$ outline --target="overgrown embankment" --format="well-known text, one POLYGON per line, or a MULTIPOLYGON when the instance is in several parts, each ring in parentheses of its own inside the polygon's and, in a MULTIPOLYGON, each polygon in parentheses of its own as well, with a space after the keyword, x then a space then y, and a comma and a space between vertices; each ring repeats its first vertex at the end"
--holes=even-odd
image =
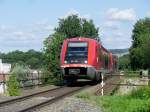
MULTIPOLYGON (((130 86, 126 87, 124 86, 120 86, 114 93, 112 96, 96 96, 86 93, 81 93, 76 96, 79 98, 81 98, 90 102, 96 103, 97 105, 98 106, 102 108, 103 112, 150 112, 150 86, 130 86), (122 90, 124 91, 124 94, 121 94, 123 93, 119 91, 122 90)), ((121 83, 125 83, 128 82, 132 84, 141 85, 146 85, 146 83, 142 81, 139 77, 138 79, 138 74, 136 73, 133 75, 132 75, 129 73, 124 79, 121 83)))
POLYGON ((149 112, 150 110, 150 87, 143 87, 145 88, 141 88, 137 90, 133 91, 129 94, 121 96, 117 95, 109 96, 96 96, 85 93, 78 94, 77 97, 95 103, 102 108, 103 112, 149 112))

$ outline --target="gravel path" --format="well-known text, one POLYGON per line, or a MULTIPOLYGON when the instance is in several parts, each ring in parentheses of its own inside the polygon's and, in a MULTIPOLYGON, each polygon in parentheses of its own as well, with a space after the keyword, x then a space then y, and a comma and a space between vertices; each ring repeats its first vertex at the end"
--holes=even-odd
POLYGON ((59 101, 50 105, 44 107, 35 111, 36 112, 102 112, 98 106, 95 106, 97 105, 90 102, 86 101, 83 100, 72 96, 73 97, 68 97, 64 98, 64 100, 59 101))

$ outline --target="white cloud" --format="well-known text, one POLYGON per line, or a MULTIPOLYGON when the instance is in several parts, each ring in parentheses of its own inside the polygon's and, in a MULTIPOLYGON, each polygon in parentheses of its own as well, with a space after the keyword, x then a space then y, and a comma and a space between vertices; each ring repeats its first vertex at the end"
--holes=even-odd
POLYGON ((122 32, 118 31, 117 32, 113 32, 114 37, 119 37, 120 40, 120 37, 124 37, 124 34, 122 32))
POLYGON ((122 21, 134 21, 136 18, 136 14, 134 9, 132 8, 121 10, 120 10, 117 8, 111 8, 105 13, 107 13, 107 17, 112 20, 116 20, 119 21, 117 20, 122 21))
POLYGON ((105 47, 108 49, 117 49, 128 48, 132 45, 131 44, 130 32, 127 33, 127 31, 114 30, 116 31, 111 32, 113 31, 109 32, 111 31, 103 32, 102 33, 101 39, 104 46, 105 47), (127 35, 124 35, 125 34, 127 35))
POLYGON ((69 10, 65 16, 67 17, 67 16, 75 14, 79 14, 79 12, 73 9, 72 9, 70 10, 69 10))
POLYGON ((51 25, 47 25, 46 24, 45 29, 49 31, 53 31, 54 29, 55 28, 51 25))
POLYGON ((150 17, 150 11, 148 12, 147 12, 146 16, 149 17, 150 17))
POLYGON ((12 26, 8 25, 10 26, 2 24, 0 26, 0 32, 5 33, 7 32, 8 33, 14 30, 15 28, 16 27, 12 26))
POLYGON ((48 20, 45 20, 41 21, 34 23, 32 27, 33 27, 33 31, 40 31, 38 30, 42 31, 46 31, 53 32, 54 28, 49 22, 48 20))
POLYGON ((106 15, 104 19, 105 19, 105 22, 103 24, 103 31, 101 35, 102 39, 101 37, 102 42, 106 48, 111 49, 128 48, 130 47, 132 43, 130 42, 132 42, 131 38, 132 32, 132 25, 135 21, 137 19, 136 14, 136 13, 133 8, 125 9, 121 10, 117 8, 112 8, 108 10, 104 15, 106 15))
POLYGON ((109 29, 114 30, 115 28, 115 30, 119 29, 120 25, 118 22, 111 21, 107 21, 105 22, 104 23, 104 27, 109 29))
POLYGON ((78 15, 79 18, 84 18, 88 20, 92 17, 88 14, 84 14, 82 15, 77 11, 73 9, 70 9, 65 15, 60 17, 60 19, 64 19, 71 15, 78 15))
POLYGON ((24 32, 18 31, 16 31, 12 33, 13 35, 19 37, 24 35, 24 32))
POLYGON ((0 30, 6 30, 8 28, 4 25, 0 25, 0 30))
POLYGON ((53 29, 53 25, 52 27, 49 22, 38 22, 40 23, 33 24, 29 24, 21 25, 10 27, 4 25, 0 25, 0 53, 1 51, 6 52, 11 50, 15 50, 17 49, 21 50, 34 49, 38 50, 42 49, 43 44, 43 40, 51 33, 53 29))

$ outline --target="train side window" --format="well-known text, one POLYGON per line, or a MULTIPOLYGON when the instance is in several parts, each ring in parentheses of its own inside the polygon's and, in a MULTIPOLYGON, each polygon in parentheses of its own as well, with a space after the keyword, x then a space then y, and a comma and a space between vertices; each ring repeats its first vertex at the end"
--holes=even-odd
POLYGON ((109 62, 109 58, 107 54, 105 56, 105 68, 108 68, 109 62))
POLYGON ((96 52, 98 52, 98 46, 96 46, 96 52))
POLYGON ((106 68, 106 55, 104 53, 104 60, 103 58, 104 64, 104 68, 106 68))
POLYGON ((99 48, 99 57, 100 63, 103 59, 103 57, 102 50, 103 49, 99 48))

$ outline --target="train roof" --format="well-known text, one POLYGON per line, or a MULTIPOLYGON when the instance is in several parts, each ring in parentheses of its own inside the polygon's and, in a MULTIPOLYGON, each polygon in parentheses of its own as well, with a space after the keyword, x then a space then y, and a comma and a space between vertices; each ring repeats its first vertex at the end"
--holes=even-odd
POLYGON ((72 37, 74 38, 65 39, 68 41, 80 41, 78 40, 85 41, 93 41, 97 42, 97 40, 89 38, 83 37, 72 37))
POLYGON ((101 45, 101 43, 94 39, 89 38, 85 37, 72 37, 74 38, 65 39, 68 41, 80 41, 78 40, 83 41, 93 41, 99 43, 101 47, 105 52, 110 53, 112 52, 110 52, 105 48, 101 45))

